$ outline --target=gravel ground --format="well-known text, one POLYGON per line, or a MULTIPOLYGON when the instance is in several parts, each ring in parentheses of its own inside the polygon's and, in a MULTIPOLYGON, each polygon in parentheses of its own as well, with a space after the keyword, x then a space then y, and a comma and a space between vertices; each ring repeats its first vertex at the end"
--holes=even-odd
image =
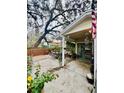
MULTIPOLYGON (((90 88, 92 87, 87 81, 85 77, 88 72, 89 74, 89 67, 91 67, 87 64, 82 62, 76 61, 72 61, 65 66, 65 67, 55 71, 55 72, 53 73, 58 74, 59 77, 57 79, 53 80, 52 81, 45 84, 44 89, 44 93, 90 93, 90 88)), ((40 64, 41 66, 41 73, 48 71, 50 69, 55 68, 59 66, 59 64, 58 60, 57 60, 52 57, 48 55, 44 55, 46 56, 38 56, 33 58, 34 62, 33 63, 33 72, 35 72, 34 67, 35 65, 40 64)))

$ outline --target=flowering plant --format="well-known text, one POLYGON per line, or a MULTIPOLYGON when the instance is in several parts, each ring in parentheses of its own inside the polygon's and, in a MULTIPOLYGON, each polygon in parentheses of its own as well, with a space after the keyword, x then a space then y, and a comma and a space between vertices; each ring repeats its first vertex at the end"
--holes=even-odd
POLYGON ((27 82, 28 90, 30 93, 41 93, 41 91, 43 88, 45 83, 47 83, 47 82, 52 80, 56 78, 55 75, 49 72, 44 73, 43 74, 36 76, 38 77, 32 78, 32 76, 28 76, 27 78, 27 82))
POLYGON ((52 80, 56 78, 55 75, 49 72, 44 73, 40 74, 40 68, 41 70, 40 65, 34 66, 36 67, 36 71, 34 76, 32 78, 31 74, 32 70, 32 65, 30 65, 28 64, 29 69, 28 67, 27 72, 28 70, 27 79, 27 93, 41 93, 41 91, 43 88, 45 83, 47 83, 47 82, 52 80))

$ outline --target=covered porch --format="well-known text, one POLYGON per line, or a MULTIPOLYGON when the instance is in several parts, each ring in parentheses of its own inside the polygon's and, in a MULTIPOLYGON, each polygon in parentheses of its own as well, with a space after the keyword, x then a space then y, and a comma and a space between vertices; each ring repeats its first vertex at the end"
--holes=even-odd
POLYGON ((73 54, 77 56, 75 57, 81 60, 90 60, 92 57, 93 49, 93 45, 91 31, 91 12, 89 12, 91 11, 87 12, 80 18, 71 24, 63 31, 62 36, 62 66, 64 66, 65 62, 65 58, 66 50, 68 50, 72 47, 68 47, 68 43, 71 43, 73 46, 73 54))

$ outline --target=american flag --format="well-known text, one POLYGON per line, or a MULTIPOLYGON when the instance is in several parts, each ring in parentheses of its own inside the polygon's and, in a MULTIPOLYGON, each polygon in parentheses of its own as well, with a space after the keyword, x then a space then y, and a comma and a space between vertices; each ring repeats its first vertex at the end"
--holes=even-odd
POLYGON ((91 5, 92 11, 92 37, 93 39, 96 38, 96 27, 97 19, 96 12, 95 8, 96 0, 92 0, 92 7, 91 5))

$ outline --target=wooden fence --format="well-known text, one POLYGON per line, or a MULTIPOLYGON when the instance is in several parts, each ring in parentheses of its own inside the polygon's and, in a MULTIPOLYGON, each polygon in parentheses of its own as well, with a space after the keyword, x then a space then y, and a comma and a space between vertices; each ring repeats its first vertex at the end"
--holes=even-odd
POLYGON ((28 56, 32 56, 45 55, 49 54, 49 49, 45 48, 34 48, 32 49, 27 49, 27 54, 28 56))

